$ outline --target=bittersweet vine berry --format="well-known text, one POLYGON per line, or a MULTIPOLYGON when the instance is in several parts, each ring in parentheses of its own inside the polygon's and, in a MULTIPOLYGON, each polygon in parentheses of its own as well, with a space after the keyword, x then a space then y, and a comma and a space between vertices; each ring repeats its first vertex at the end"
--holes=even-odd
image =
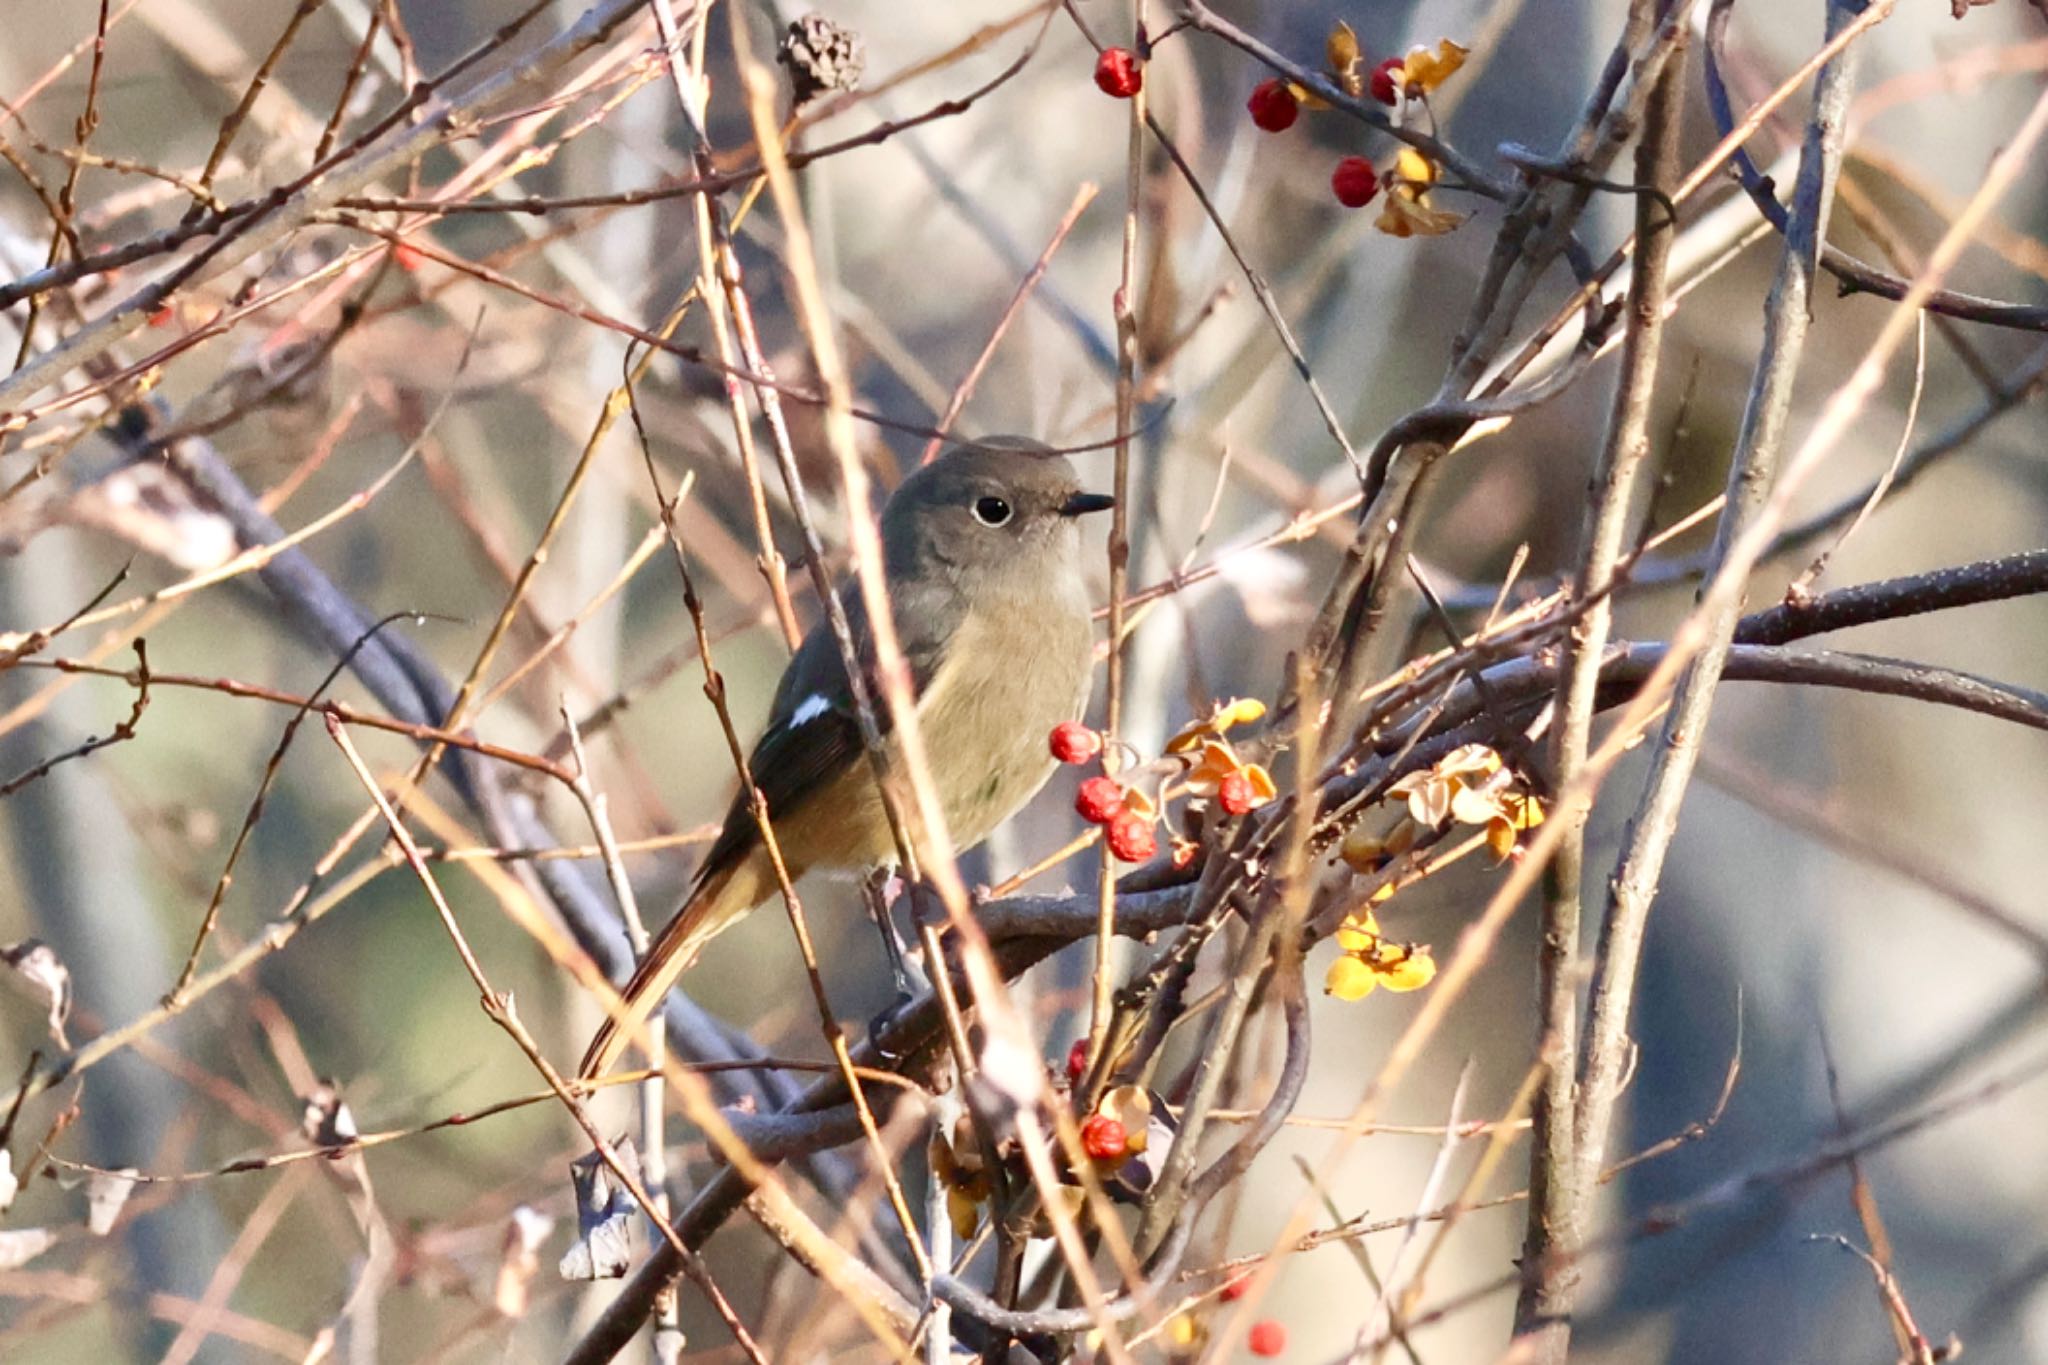
POLYGON ((1049 735, 1049 748, 1052 755, 1059 763, 1080 764, 1090 761, 1100 753, 1103 746, 1102 737, 1098 732, 1076 721, 1066 721, 1054 726, 1049 735))
POLYGON ((1142 88, 1143 71, 1130 49, 1119 47, 1107 47, 1099 55, 1094 74, 1095 83, 1104 93, 1116 98, 1129 99, 1142 88))
POLYGON ((1125 1155, 1128 1139, 1124 1125, 1117 1119, 1097 1113, 1089 1118, 1081 1126, 1081 1140, 1083 1148, 1091 1158, 1102 1161, 1118 1160, 1125 1155))
POLYGON ((1291 127, 1297 120, 1299 113, 1299 102, 1286 83, 1277 79, 1269 79, 1256 86, 1247 101, 1247 108, 1255 125, 1262 130, 1271 133, 1279 133, 1291 127))
POLYGON ((1254 808, 1256 796, 1250 777, 1242 772, 1233 772, 1222 777, 1218 783, 1217 794, 1218 804, 1225 813, 1235 816, 1244 814, 1254 808))
POLYGON ((1378 190, 1378 175, 1370 161, 1356 156, 1343 158, 1334 169, 1331 182, 1334 195, 1340 203, 1349 208, 1362 208, 1374 198, 1378 190))
POLYGON ((1287 1343, 1287 1330, 1283 1324, 1273 1319, 1262 1319, 1253 1324, 1248 1334, 1247 1347, 1253 1355, 1265 1358, 1276 1357, 1284 1353, 1287 1343))
POLYGON ((1077 791, 1075 805, 1077 813, 1091 824, 1107 824, 1125 812, 1125 794, 1120 785, 1107 776, 1096 776, 1082 782, 1077 791))
POLYGON ((1105 839, 1112 854, 1121 861, 1135 863, 1147 862, 1158 853, 1157 837, 1151 820, 1135 811, 1126 809, 1117 813, 1108 823, 1105 830, 1105 839))
POLYGON ((1368 91, 1374 99, 1389 106, 1397 105, 1400 95, 1400 83, 1395 78, 1405 73, 1405 63, 1402 57, 1391 57, 1384 60, 1373 69, 1368 79, 1368 91))

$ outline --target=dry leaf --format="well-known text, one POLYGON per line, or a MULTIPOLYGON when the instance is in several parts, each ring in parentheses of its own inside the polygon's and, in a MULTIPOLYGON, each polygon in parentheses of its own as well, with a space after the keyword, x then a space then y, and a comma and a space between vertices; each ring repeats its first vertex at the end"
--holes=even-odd
MULTIPOLYGON (((571 1163, 572 1182, 575 1190, 579 1236, 559 1262, 559 1273, 567 1280, 593 1280, 623 1277, 632 1264, 637 1204, 630 1191, 620 1182, 595 1150, 571 1163)), ((620 1140, 613 1148, 623 1168, 638 1181, 640 1160, 630 1140, 620 1140)))
POLYGON ((33 992, 45 1005, 49 1032, 60 1048, 68 1051, 71 1047, 64 1028, 72 1006, 71 982, 68 970, 53 950, 40 940, 30 938, 0 948, 0 960, 12 967, 33 992))
POLYGON ((92 1175, 87 1186, 88 1211, 87 1228, 96 1236, 106 1236, 111 1232, 122 1210, 136 1186, 138 1172, 130 1168, 118 1171, 98 1172, 92 1175))
POLYGON ((17 1230, 0 1231, 0 1270, 11 1270, 21 1267, 41 1254, 58 1240, 55 1234, 42 1227, 17 1230))
POLYGON ((1415 47, 1403 58, 1403 83, 1407 90, 1428 93, 1461 68, 1468 54, 1468 49, 1448 39, 1441 39, 1434 51, 1422 46, 1415 47))
POLYGON ((1326 40, 1326 62, 1331 72, 1342 81, 1363 58, 1363 51, 1355 32, 1347 23, 1339 21, 1332 28, 1326 40))

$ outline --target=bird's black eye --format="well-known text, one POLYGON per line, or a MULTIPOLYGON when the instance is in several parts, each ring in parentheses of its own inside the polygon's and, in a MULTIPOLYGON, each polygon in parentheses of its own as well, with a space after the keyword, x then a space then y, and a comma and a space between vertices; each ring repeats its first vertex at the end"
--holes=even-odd
POLYGON ((987 526, 999 527, 1007 523, 1013 515, 1012 505, 1005 499, 994 495, 986 495, 977 499, 972 506, 973 514, 978 521, 987 526))

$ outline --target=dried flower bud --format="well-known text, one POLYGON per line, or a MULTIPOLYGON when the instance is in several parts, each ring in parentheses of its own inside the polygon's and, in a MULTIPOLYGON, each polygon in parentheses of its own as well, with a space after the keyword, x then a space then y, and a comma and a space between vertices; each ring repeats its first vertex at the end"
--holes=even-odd
POLYGON ((864 44, 857 34, 818 13, 810 13, 790 23, 778 47, 777 60, 789 71, 794 104, 799 107, 825 93, 857 89, 864 71, 864 44))

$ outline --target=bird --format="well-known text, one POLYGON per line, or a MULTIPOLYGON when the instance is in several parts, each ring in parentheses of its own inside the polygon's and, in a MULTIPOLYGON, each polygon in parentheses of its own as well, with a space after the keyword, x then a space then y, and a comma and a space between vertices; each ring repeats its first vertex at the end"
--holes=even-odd
MULTIPOLYGON (((1084 491, 1068 458, 1027 437, 989 437, 956 445, 902 480, 878 518, 887 600, 910 676, 920 734, 953 845, 963 851, 976 845, 1038 793, 1056 765, 1046 741, 1054 726, 1080 718, 1093 680, 1094 629, 1083 560, 1080 517, 1114 507, 1112 496, 1084 491)), ((873 765, 865 750, 844 658, 828 619, 805 635, 778 682, 766 728, 753 747, 747 769, 763 795, 779 851, 793 880, 814 869, 869 870, 893 865, 898 855, 873 765)), ((586 1080, 604 1076, 707 943, 775 893, 779 883, 744 790, 734 800, 685 900, 657 935, 584 1055, 578 1074, 586 1080)), ((873 634, 859 585, 849 579, 836 586, 892 761, 899 751, 876 683, 873 634)))

